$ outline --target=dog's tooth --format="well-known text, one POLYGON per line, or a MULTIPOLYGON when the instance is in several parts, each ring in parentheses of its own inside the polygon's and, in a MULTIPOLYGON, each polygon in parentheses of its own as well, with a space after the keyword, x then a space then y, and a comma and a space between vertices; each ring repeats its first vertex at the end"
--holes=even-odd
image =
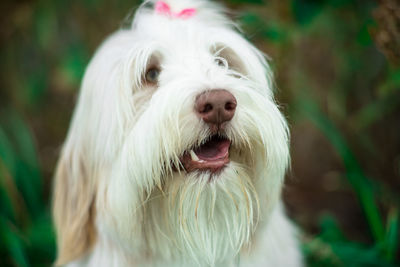
POLYGON ((199 161, 199 158, 198 157, 193 150, 190 150, 191 159, 194 161, 199 161))

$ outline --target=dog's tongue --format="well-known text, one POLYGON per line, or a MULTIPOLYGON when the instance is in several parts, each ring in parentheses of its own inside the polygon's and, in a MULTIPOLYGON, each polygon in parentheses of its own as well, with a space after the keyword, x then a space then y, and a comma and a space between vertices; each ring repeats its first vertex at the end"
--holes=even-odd
POLYGON ((197 170, 208 170, 215 173, 223 168, 229 161, 229 152, 230 142, 229 140, 216 137, 214 137, 204 144, 197 148, 193 150, 185 152, 185 153, 180 159, 183 166, 186 171, 189 172, 197 170))
POLYGON ((230 140, 222 140, 214 139, 210 141, 209 141, 198 148, 194 150, 194 151, 200 160, 209 161, 217 160, 226 157, 228 154, 230 144, 230 140))

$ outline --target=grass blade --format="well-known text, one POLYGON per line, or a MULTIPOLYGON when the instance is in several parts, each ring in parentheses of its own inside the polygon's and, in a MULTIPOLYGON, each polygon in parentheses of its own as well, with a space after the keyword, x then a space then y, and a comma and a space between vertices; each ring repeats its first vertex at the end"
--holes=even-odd
POLYGON ((376 202, 373 189, 367 178, 364 174, 354 155, 348 146, 344 138, 334 124, 324 115, 315 102, 313 102, 307 98, 304 97, 299 100, 298 106, 303 114, 312 121, 317 128, 325 135, 342 159, 346 169, 346 174, 349 182, 352 186, 356 193, 364 211, 373 236, 376 241, 381 242, 384 240, 384 229, 382 221, 376 202))
POLYGON ((9 221, 2 217, 0 217, 0 240, 9 251, 11 258, 15 265, 21 267, 25 267, 29 266, 24 247, 23 242, 15 227, 9 221))
POLYGON ((393 207, 389 212, 387 224, 387 229, 385 246, 386 258, 389 261, 393 261, 395 257, 397 251, 399 239, 399 212, 397 207, 393 207))
POLYGON ((28 209, 32 215, 40 213, 43 206, 42 199, 41 200, 42 182, 38 158, 32 136, 28 128, 18 114, 12 110, 6 110, 1 117, 1 121, 4 126, 4 136, 8 137, 10 145, 9 149, 14 155, 14 166, 9 167, 12 176, 28 207, 28 209))

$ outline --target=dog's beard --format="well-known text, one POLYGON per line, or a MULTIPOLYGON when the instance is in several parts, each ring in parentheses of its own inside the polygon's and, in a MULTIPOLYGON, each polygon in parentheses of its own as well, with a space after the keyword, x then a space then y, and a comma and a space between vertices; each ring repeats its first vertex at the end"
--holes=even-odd
POLYGON ((267 216, 270 208, 278 199, 282 180, 288 159, 286 127, 285 121, 274 103, 250 88, 237 86, 235 96, 241 105, 225 132, 226 137, 232 142, 229 152, 229 163, 212 176, 208 170, 192 170, 188 172, 182 169, 181 156, 210 136, 210 132, 204 126, 192 113, 193 107, 191 93, 171 86, 155 92, 150 104, 141 114, 134 126, 126 136, 116 163, 112 167, 109 177, 100 182, 99 196, 97 204, 99 214, 98 227, 117 243, 122 244, 128 254, 134 259, 142 259, 178 262, 191 267, 195 261, 201 266, 220 265, 227 259, 232 260, 250 239, 256 227, 257 219, 260 213, 258 197, 260 197, 263 219, 267 216))
POLYGON ((151 195, 146 205, 145 230, 150 247, 157 249, 156 253, 166 256, 172 260, 176 257, 193 263, 193 259, 197 264, 213 266, 228 259, 232 259, 249 240, 257 223, 259 211, 258 196, 246 169, 235 163, 231 162, 219 175, 213 175, 208 172, 195 172, 177 174, 167 180, 163 190, 158 190, 151 195))

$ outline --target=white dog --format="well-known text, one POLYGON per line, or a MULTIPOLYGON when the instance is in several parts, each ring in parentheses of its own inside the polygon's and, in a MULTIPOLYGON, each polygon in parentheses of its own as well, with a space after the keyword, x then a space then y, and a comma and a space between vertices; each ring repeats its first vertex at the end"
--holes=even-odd
POLYGON ((130 28, 120 30, 107 39, 97 52, 86 70, 78 102, 66 142, 57 168, 54 198, 54 214, 58 243, 58 257, 56 265, 89 266, 302 266, 302 259, 293 227, 284 215, 280 199, 282 184, 289 160, 287 125, 273 98, 271 72, 262 54, 239 34, 220 6, 203 0, 146 1, 138 10, 130 28))

